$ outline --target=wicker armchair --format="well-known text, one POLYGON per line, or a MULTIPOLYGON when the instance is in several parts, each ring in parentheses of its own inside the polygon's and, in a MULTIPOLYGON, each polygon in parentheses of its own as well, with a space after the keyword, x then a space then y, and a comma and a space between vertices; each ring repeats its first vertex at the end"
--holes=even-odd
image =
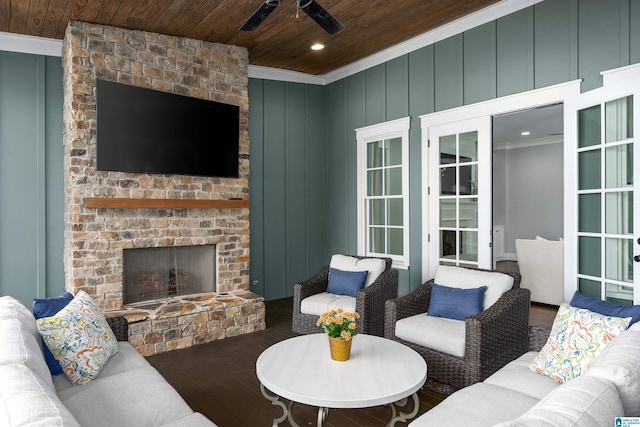
POLYGON ((513 287, 500 296, 496 302, 481 313, 467 318, 465 322, 465 338, 464 357, 459 357, 404 340, 396 336, 396 322, 401 319, 427 312, 429 304, 433 279, 425 283, 408 295, 387 301, 385 305, 385 337, 398 341, 414 349, 426 359, 428 367, 428 375, 427 388, 446 394, 483 380, 509 362, 528 351, 529 345, 529 327, 530 291, 520 287, 520 274, 508 272, 514 279, 513 287))
POLYGON ((127 319, 121 316, 115 317, 107 317, 106 319, 115 336, 118 341, 128 341, 128 323, 127 319))
MULTIPOLYGON (((382 258, 385 262, 385 269, 372 284, 357 292, 356 297, 356 310, 360 315, 357 328, 359 333, 383 336, 384 332, 385 307, 384 305, 386 300, 397 297, 398 285, 398 271, 391 268, 393 261, 389 258, 382 258)), ((315 324, 320 316, 301 313, 301 302, 306 298, 327 291, 329 271, 329 266, 327 266, 309 280, 294 284, 292 327, 294 332, 304 334, 319 333, 323 330, 315 324)), ((354 256, 359 259, 374 258, 370 257, 354 256)))

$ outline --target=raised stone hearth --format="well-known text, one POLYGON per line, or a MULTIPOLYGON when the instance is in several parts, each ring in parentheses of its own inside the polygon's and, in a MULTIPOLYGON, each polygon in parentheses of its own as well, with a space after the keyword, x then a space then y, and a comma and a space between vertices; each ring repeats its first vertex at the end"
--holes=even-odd
POLYGON ((64 88, 65 288, 73 293, 83 290, 90 294, 110 316, 123 314, 130 320, 130 340, 144 356, 265 328, 263 298, 249 291, 249 210, 248 55, 245 48, 164 35, 72 21, 67 29, 63 47, 64 88), (96 121, 96 79, 103 79, 240 106, 240 151, 239 178, 219 178, 98 171, 96 167, 96 145, 98 128, 96 121), (215 288, 213 293, 184 296, 123 307, 123 250, 130 248, 151 248, 215 244, 215 288))

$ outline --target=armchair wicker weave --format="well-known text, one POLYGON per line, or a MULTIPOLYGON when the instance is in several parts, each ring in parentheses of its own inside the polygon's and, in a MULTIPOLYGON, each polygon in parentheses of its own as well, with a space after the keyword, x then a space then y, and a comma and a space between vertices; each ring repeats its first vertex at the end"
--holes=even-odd
MULTIPOLYGON (((384 269, 372 283, 357 292, 355 299, 355 311, 361 315, 357 325, 358 332, 380 336, 384 335, 385 305, 386 300, 397 297, 398 287, 398 271, 391 268, 393 261, 389 258, 382 258, 358 256, 352 257, 359 260, 374 259, 384 259, 384 269)), ((301 308, 305 299, 327 292, 329 277, 329 266, 326 266, 312 278, 294 285, 292 328, 294 332, 305 334, 323 332, 316 324, 319 314, 305 314, 301 308)))
MULTIPOLYGON (((387 301, 385 305, 385 337, 398 341, 414 349, 424 357, 428 365, 428 375, 427 388, 444 393, 448 393, 483 380, 509 362, 523 354, 528 350, 530 291, 520 287, 520 274, 510 272, 498 273, 494 271, 477 270, 497 274, 507 274, 513 278, 513 286, 501 295, 495 302, 479 314, 469 317, 463 321, 455 320, 451 322, 464 322, 464 331, 459 335, 464 337, 464 353, 460 356, 449 354, 396 336, 396 325, 399 320, 415 316, 418 321, 423 321, 415 315, 425 315, 429 308, 433 279, 425 283, 408 295, 387 301)), ((470 270, 453 266, 468 275, 470 270)), ((447 334, 439 331, 434 336, 447 334)), ((451 339, 443 335, 442 339, 451 339)), ((478 286, 485 284, 479 281, 478 286)))

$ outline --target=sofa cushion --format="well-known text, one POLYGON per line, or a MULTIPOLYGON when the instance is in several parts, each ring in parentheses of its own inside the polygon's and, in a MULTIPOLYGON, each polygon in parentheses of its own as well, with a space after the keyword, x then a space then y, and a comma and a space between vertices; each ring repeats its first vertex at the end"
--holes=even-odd
POLYGON ((371 285, 386 268, 386 264, 385 260, 377 258, 364 258, 362 259, 345 255, 337 254, 332 256, 330 263, 330 267, 339 269, 345 271, 368 271, 367 278, 365 282, 365 287, 371 285))
POLYGON ((334 309, 341 308, 345 311, 356 312, 356 298, 350 296, 333 294, 324 292, 307 297, 302 300, 300 306, 301 313, 320 316, 324 312, 334 309))
POLYGON ((330 293, 340 295, 345 295, 355 297, 358 291, 364 288, 365 282, 369 271, 345 271, 330 267, 328 279, 327 292, 330 293))
POLYGON ((499 272, 483 271, 459 267, 439 265, 433 281, 438 284, 445 286, 464 288, 476 288, 480 286, 488 286, 484 296, 483 309, 485 310, 495 303, 506 291, 512 289, 514 281, 513 277, 499 272))
POLYGON ((404 318, 396 322, 396 328, 395 335, 403 340, 459 357, 464 357, 465 351, 466 331, 465 322, 460 320, 428 316, 427 317, 424 313, 404 318))
POLYGON ((594 298, 580 293, 576 290, 569 304, 574 307, 584 308, 608 316, 623 317, 631 317, 630 326, 640 320, 640 305, 625 306, 594 298))
POLYGON ((624 415, 631 417, 640 417, 640 331, 632 330, 627 330, 611 341, 591 365, 586 375, 600 378, 611 381, 615 384, 621 399, 624 409, 624 415))
POLYGON ((182 398, 153 367, 148 366, 97 379, 89 383, 57 391, 58 395, 63 403, 74 415, 80 424, 84 426, 101 427, 124 426, 160 426, 189 415, 193 412, 182 398))
POLYGON ((40 342, 40 335, 38 331, 35 319, 32 312, 19 301, 11 296, 0 297, 0 320, 5 319, 16 319, 23 323, 31 334, 40 342))
POLYGON ((469 288, 465 289, 439 285, 435 283, 431 283, 431 293, 427 315, 429 316, 442 317, 460 320, 464 320, 468 317, 473 316, 482 312, 483 308, 484 295, 487 287, 483 286, 476 288, 469 288))
POLYGON ((118 351, 117 341, 100 308, 86 292, 80 291, 69 304, 53 316, 37 319, 38 329, 43 337, 45 343, 59 362, 65 373, 74 384, 82 384, 92 381, 98 374, 109 358, 118 351))
POLYGON ((566 427, 570 426, 583 427, 597 427, 614 425, 615 417, 623 416, 623 408, 615 386, 610 382, 594 377, 582 376, 566 383, 552 391, 528 411, 517 419, 502 423, 497 426, 504 427, 529 426, 533 427, 546 426, 566 427))
POLYGON ((591 364, 610 341, 626 329, 631 318, 622 318, 602 315, 589 310, 572 307, 563 303, 560 307, 553 323, 550 335, 547 342, 530 365, 531 369, 540 374, 549 376, 557 381, 563 383, 584 374, 591 364))
MULTIPOLYGON (((58 297, 41 299, 37 298, 34 298, 33 303, 33 314, 36 319, 53 316, 68 304, 73 298, 73 294, 65 291, 61 293, 58 297)), ((60 365, 46 345, 44 345, 43 349, 45 360, 50 371, 51 375, 59 375, 63 372, 60 365)))
POLYGON ((538 400, 526 395, 511 390, 485 383, 477 383, 460 390, 449 396, 443 401, 410 423, 411 427, 425 427, 448 426, 452 425, 459 426, 486 427, 519 417, 536 404, 538 400))
POLYGON ((40 337, 36 340, 30 332, 28 327, 22 322, 16 319, 5 319, 0 321, 0 365, 8 365, 21 364, 26 366, 43 381, 41 383, 53 392, 53 386, 50 373, 43 357, 42 350, 40 344, 40 337))
POLYGON ((212 426, 216 426, 212 422, 203 415, 196 412, 184 417, 170 422, 162 425, 162 427, 189 427, 212 426))
POLYGON ((50 427, 54 426, 63 427, 80 427, 79 423, 66 407, 62 403, 53 390, 43 382, 40 376, 26 366, 21 364, 14 365, 0 365, 0 418, 0 425, 4 427, 28 426, 33 427, 50 427))
POLYGON ((560 383, 547 376, 537 374, 529 369, 529 365, 539 352, 530 351, 524 354, 508 364, 487 378, 484 382, 498 386, 528 395, 538 400, 541 399, 553 390, 561 385, 560 383))

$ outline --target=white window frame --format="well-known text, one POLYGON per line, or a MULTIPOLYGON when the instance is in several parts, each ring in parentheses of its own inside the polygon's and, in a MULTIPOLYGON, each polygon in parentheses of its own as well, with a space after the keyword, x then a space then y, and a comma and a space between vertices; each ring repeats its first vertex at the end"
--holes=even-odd
POLYGON ((410 116, 398 119, 356 129, 357 151, 357 227, 358 253, 368 256, 375 256, 388 257, 392 259, 394 268, 403 269, 409 269, 409 158, 408 154, 409 142, 410 116), (368 242, 369 237, 368 228, 367 166, 367 144, 372 142, 385 140, 394 138, 401 138, 402 150, 402 192, 401 196, 403 201, 403 255, 395 255, 370 252, 368 242))

